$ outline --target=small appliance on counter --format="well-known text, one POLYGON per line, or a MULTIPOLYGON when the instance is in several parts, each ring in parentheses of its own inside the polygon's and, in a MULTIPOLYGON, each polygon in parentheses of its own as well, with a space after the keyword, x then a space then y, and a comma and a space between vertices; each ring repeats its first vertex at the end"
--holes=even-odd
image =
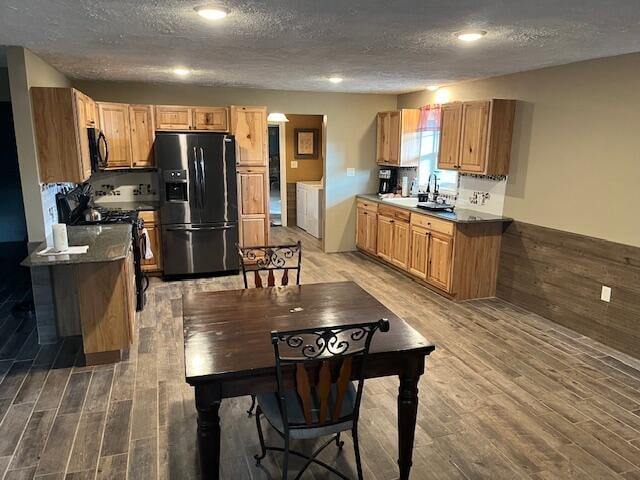
POLYGON ((387 194, 392 193, 395 188, 397 184, 397 170, 390 168, 384 168, 379 170, 379 187, 378 194, 387 194))

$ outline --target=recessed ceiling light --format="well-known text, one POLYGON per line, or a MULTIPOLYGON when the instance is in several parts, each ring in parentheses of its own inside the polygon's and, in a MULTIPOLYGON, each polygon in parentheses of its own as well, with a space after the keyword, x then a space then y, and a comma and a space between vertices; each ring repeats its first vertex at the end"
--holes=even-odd
POLYGON ((203 5, 194 8, 195 11, 201 16, 209 20, 219 20, 224 18, 230 13, 228 8, 218 5, 203 5))
POLYGON ((332 83, 337 84, 342 82, 343 80, 343 78, 342 77, 332 76, 334 77, 330 77, 329 80, 332 83))
POLYGON ((478 40, 485 36, 487 32, 479 30, 471 30, 469 31, 465 31, 457 33, 456 35, 459 40, 466 42, 473 42, 478 40))
POLYGON ((190 72, 190 70, 185 68, 176 68, 173 70, 174 74, 175 74, 179 76, 185 76, 189 74, 190 72))
POLYGON ((432 91, 436 91, 441 87, 437 85, 429 85, 431 86, 427 86, 427 90, 432 91))

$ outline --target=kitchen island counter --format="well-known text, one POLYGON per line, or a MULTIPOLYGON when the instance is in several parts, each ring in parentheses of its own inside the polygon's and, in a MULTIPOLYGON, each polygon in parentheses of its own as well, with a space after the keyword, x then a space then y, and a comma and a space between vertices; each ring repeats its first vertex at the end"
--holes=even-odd
POLYGON ((38 254, 47 248, 46 241, 39 245, 20 265, 27 267, 43 267, 59 265, 107 262, 121 260, 127 257, 132 245, 132 226, 128 224, 115 224, 111 225, 92 225, 68 226, 68 238, 70 246, 88 245, 89 247, 86 253, 80 254, 42 255, 38 254))

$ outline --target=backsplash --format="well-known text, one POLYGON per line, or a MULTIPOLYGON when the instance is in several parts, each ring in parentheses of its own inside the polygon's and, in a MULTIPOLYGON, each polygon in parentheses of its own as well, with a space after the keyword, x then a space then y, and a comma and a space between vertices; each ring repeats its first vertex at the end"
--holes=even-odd
POLYGON ((507 180, 507 176, 486 176, 460 173, 458 179, 458 192, 456 204, 457 207, 487 213, 498 215, 502 215, 503 211, 507 180))
POLYGON ((95 195, 95 201, 100 204, 112 202, 147 201, 156 201, 159 199, 158 182, 158 176, 156 172, 114 172, 102 172, 96 173, 91 177, 90 182, 94 189, 95 195))

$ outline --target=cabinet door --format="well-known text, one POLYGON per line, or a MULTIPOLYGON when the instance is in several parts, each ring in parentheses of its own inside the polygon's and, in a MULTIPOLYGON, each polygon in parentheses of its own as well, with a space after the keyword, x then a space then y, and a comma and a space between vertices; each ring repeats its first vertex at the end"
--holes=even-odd
POLYGON ((228 110, 223 107, 193 107, 193 128, 196 130, 205 130, 225 132, 228 131, 228 110))
POLYGON ((266 107, 231 107, 231 132, 234 134, 236 142, 236 164, 244 166, 267 166, 268 159, 267 144, 267 132, 266 107))
POLYGON ((81 179, 88 180, 91 176, 92 172, 87 128, 94 125, 88 120, 87 115, 90 109, 89 102, 95 110, 95 103, 90 99, 78 91, 74 91, 74 96, 76 116, 76 124, 78 132, 80 163, 81 179))
POLYGON ((377 126, 376 149, 376 159, 377 163, 388 163, 390 154, 389 150, 390 146, 389 138, 390 126, 390 116, 389 112, 381 112, 377 114, 377 126))
POLYGON ((442 106, 441 115, 441 126, 438 159, 438 169, 458 169, 461 130, 462 108, 462 103, 447 104, 442 106))
POLYGON ((152 250, 154 257, 148 260, 144 259, 141 260, 142 270, 146 272, 156 272, 162 270, 161 251, 160 229, 153 225, 144 225, 148 233, 151 250, 152 250))
POLYGON ((461 147, 459 166, 460 171, 474 173, 483 173, 486 169, 486 155, 487 137, 488 119, 490 102, 484 101, 477 102, 465 102, 463 105, 462 116, 461 147))
POLYGON ((389 150, 387 162, 394 165, 400 165, 401 133, 401 111, 393 111, 388 113, 389 119, 388 142, 388 150, 389 150))
POLYGON ((240 243, 244 246, 259 246, 268 244, 269 234, 268 201, 267 185, 266 180, 268 171, 264 168, 237 168, 238 203, 240 230, 240 243))
POLYGON ((366 250, 368 245, 367 239, 368 229, 368 212, 361 208, 357 208, 356 229, 356 246, 361 249, 366 250))
POLYGON ((245 247, 265 246, 268 242, 265 232, 267 228, 266 222, 269 220, 264 217, 242 217, 240 222, 241 240, 241 245, 245 247))
POLYGON ((365 249, 372 254, 375 254, 377 249, 377 214, 369 211, 366 216, 367 220, 366 227, 366 242, 365 249))
POLYGON ((377 228, 377 255, 384 260, 388 262, 392 262, 392 246, 393 240, 394 220, 386 216, 378 215, 377 228))
POLYGON ((393 227, 392 248, 392 263, 401 268, 406 270, 408 267, 410 238, 409 237, 409 223, 395 220, 393 227))
POLYGON ((192 126, 192 108, 185 106, 155 106, 155 118, 156 128, 159 130, 189 130, 192 126))
POLYGON ((428 251, 429 234, 427 230, 422 228, 412 226, 410 228, 410 247, 408 271, 412 274, 422 279, 426 279, 427 273, 428 251))
POLYGON ((445 291, 450 292, 453 243, 453 237, 448 236, 433 232, 431 232, 429 244, 427 281, 439 288, 445 291))
POLYGON ((239 215, 262 215, 266 214, 265 207, 265 185, 266 183, 265 178, 266 172, 261 169, 243 169, 237 171, 238 193, 239 215))
POLYGON ((108 143, 109 153, 106 169, 117 168, 131 168, 131 146, 129 116, 128 105, 124 104, 106 103, 98 102, 98 106, 100 125, 101 130, 103 131, 108 143))
POLYGON ((153 107, 150 105, 131 105, 129 108, 129 114, 130 126, 132 167, 137 168, 148 168, 154 166, 153 145, 155 137, 155 130, 153 116, 153 107))

